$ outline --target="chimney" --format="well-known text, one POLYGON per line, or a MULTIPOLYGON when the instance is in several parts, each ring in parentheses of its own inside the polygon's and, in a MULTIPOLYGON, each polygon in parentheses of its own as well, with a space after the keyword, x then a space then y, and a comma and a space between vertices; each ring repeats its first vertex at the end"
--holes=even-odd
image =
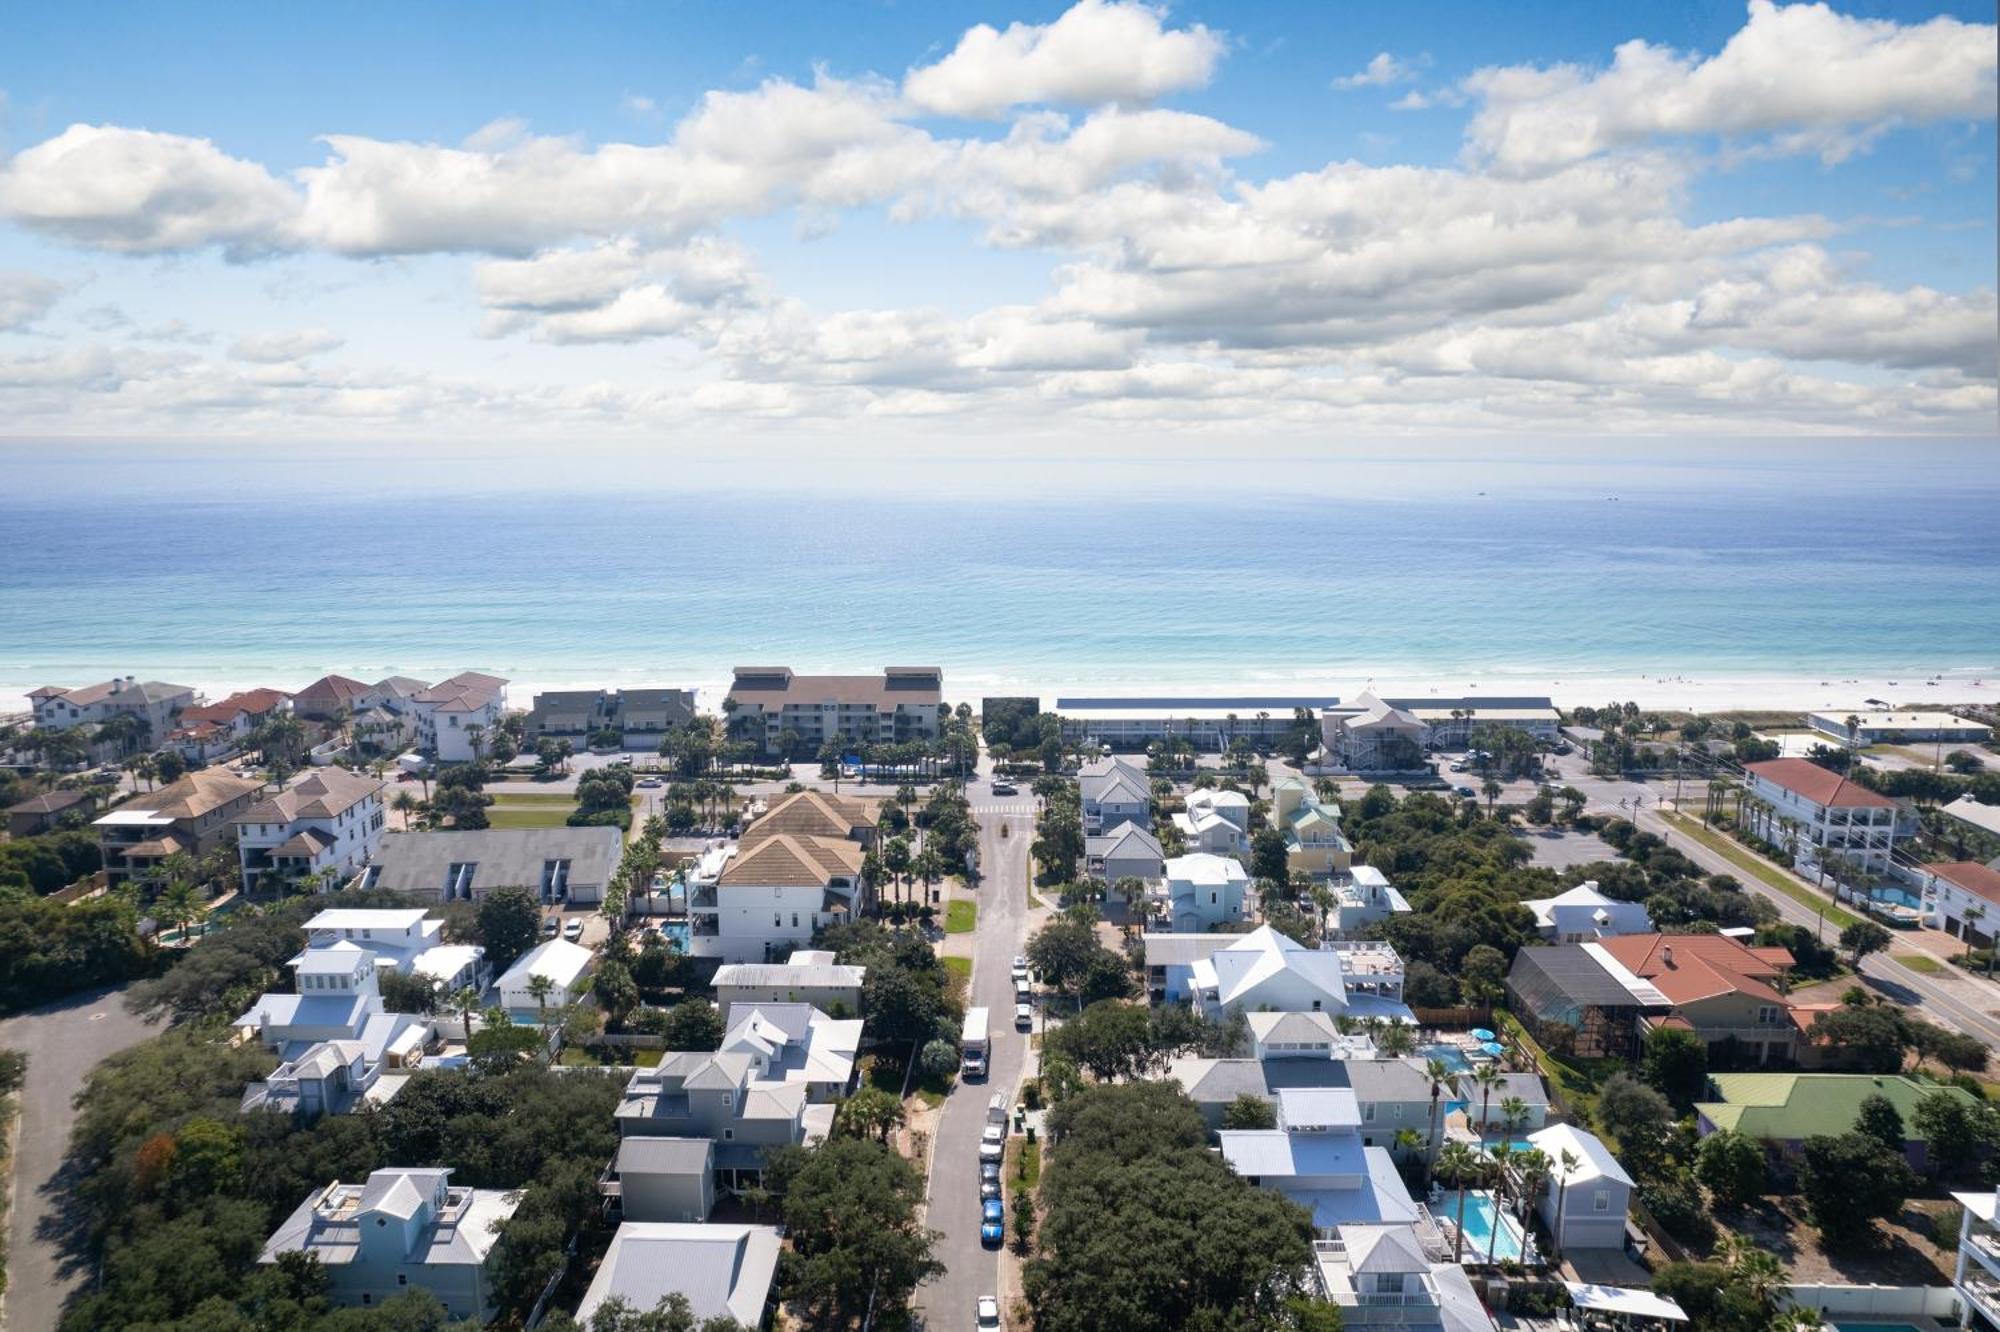
POLYGON ((125 678, 114 677, 111 682, 110 693, 114 695, 121 693, 125 686, 125 678))
POLYGON ((1671 945, 1663 945, 1661 952, 1662 962, 1665 967, 1672 968, 1674 964, 1673 955, 1673 950, 1671 945))

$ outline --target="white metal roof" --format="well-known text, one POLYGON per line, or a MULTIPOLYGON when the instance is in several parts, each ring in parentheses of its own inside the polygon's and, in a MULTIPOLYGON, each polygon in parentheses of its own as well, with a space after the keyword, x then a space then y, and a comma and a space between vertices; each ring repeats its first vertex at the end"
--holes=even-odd
POLYGON ((1675 1301, 1646 1290, 1591 1284, 1565 1282, 1566 1286, 1576 1306, 1581 1309, 1617 1313, 1680 1322, 1690 1321, 1688 1315, 1675 1301))

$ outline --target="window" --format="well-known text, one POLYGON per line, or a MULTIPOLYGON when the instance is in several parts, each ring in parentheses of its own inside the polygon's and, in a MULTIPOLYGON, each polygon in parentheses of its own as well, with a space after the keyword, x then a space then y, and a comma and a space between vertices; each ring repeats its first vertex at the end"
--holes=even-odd
POLYGON ((724 1128, 724 1140, 729 1141, 733 1140, 733 1128, 724 1128))
POLYGON ((1376 1117, 1377 1106, 1373 1103, 1365 1103, 1362 1107, 1365 1122, 1373 1123, 1376 1117))
POLYGON ((1766 1005, 1760 1007, 1758 1011, 1758 1023, 1766 1025, 1773 1024, 1778 1021, 1779 1009, 1774 1006, 1766 1005))
POLYGON ((1593 1199, 1593 1211, 1598 1212, 1608 1212, 1610 1208, 1610 1190, 1601 1189, 1595 1192, 1593 1199))
POLYGON ((407 1286, 407 1275, 405 1274, 399 1273, 397 1278, 399 1286, 407 1286))
POLYGON ((791 924, 794 929, 798 928, 799 924, 799 917, 797 912, 792 913, 791 924))
POLYGON ((367 1292, 362 1292, 361 1301, 364 1306, 372 1305, 372 1294, 367 1292))

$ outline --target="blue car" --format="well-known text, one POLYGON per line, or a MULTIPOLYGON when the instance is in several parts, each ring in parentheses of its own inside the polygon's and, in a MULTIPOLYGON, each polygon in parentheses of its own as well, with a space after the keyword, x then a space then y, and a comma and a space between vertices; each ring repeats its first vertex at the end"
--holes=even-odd
POLYGON ((986 1199, 982 1206, 982 1223, 980 1233, 982 1243, 991 1246, 998 1246, 1004 1241, 1003 1208, 1000 1199, 986 1199))

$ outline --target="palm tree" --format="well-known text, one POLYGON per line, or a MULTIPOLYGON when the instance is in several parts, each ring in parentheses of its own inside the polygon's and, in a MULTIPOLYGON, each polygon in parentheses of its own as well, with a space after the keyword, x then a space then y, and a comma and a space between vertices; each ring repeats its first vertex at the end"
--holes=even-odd
POLYGON ((1565 1213, 1567 1185, 1571 1176, 1583 1163, 1583 1159, 1567 1149, 1562 1149, 1556 1159, 1561 1173, 1557 1176, 1558 1196, 1553 1236, 1554 1260, 1559 1268, 1561 1262, 1563 1229, 1565 1213))
POLYGON ((392 808, 403 816, 405 830, 410 827, 412 816, 421 808, 419 803, 408 791, 400 791, 392 802, 392 808))
POLYGON ((1387 1022, 1379 1028, 1374 1038, 1378 1051, 1385 1056, 1399 1058, 1415 1051, 1416 1037, 1413 1029, 1399 1022, 1387 1022))
POLYGON ((1504 789, 1502 783, 1495 777, 1489 776, 1482 782, 1481 789, 1486 798, 1489 818, 1492 812, 1495 802, 1504 789))
POLYGON ((1444 1146, 1437 1159, 1436 1170, 1440 1176, 1450 1181, 1458 1192, 1454 1238, 1453 1261, 1458 1262, 1462 1259, 1464 1235, 1464 1217, 1466 1201, 1466 1182, 1480 1172, 1482 1167, 1478 1158, 1464 1143, 1452 1142, 1444 1146))
POLYGON ((1426 1062, 1426 1076, 1430 1083, 1429 1135, 1426 1151, 1426 1179, 1434 1170, 1440 1143, 1440 1114, 1442 1092, 1448 1088, 1456 1095, 1458 1084, 1457 1075, 1441 1058, 1431 1057, 1426 1062))
POLYGON ((1526 1102, 1520 1097, 1511 1096, 1503 1099, 1500 1107, 1507 1136, 1511 1139, 1526 1122, 1528 1115, 1526 1102))
POLYGON ((546 1014, 547 1000, 556 987, 550 977, 540 974, 534 974, 529 980, 526 987, 537 1003, 538 1019, 541 1025, 546 1025, 546 1014))
POLYGON ((1497 1250, 1497 1238, 1503 1223, 1502 1205, 1506 1191, 1508 1163, 1514 1154, 1511 1142, 1502 1141, 1489 1149, 1499 1168, 1494 1179, 1492 1222, 1490 1228, 1486 1262, 1490 1266, 1494 1264, 1497 1250))
POLYGON ((185 878, 173 878, 154 903, 156 912, 174 924, 178 930, 182 944, 188 944, 191 925, 200 921, 206 913, 205 899, 195 884, 185 878))
POLYGON ((471 1034, 470 1022, 473 1011, 477 1007, 480 995, 478 989, 471 985, 466 985, 457 990, 452 998, 452 1004, 460 1010, 464 1026, 465 1038, 469 1041, 471 1034))
POLYGON ((1504 1075, 1495 1063, 1484 1063, 1474 1070, 1471 1076, 1480 1089, 1481 1095, 1481 1113, 1477 1129, 1483 1139, 1488 1126, 1490 1102, 1494 1087, 1503 1080, 1504 1075))
MULTIPOLYGON (((1423 1136, 1412 1128, 1404 1127, 1396 1130, 1392 1137, 1392 1147, 1407 1159, 1418 1154, 1426 1145, 1423 1136)), ((1428 1171, 1428 1161, 1426 1167, 1428 1171)))

